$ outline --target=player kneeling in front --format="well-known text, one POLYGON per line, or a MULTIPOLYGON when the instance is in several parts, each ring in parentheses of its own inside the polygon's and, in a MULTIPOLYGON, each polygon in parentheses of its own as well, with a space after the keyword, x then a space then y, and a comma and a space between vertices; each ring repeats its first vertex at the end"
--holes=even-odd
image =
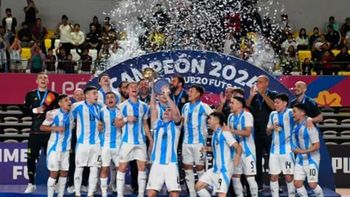
POLYGON ((152 163, 152 168, 151 166, 147 188, 149 197, 155 197, 162 188, 163 184, 165 183, 171 197, 175 197, 179 196, 179 192, 181 189, 179 183, 179 172, 177 162, 177 149, 181 126, 181 116, 177 107, 170 97, 170 91, 168 87, 163 88, 163 95, 159 96, 160 104, 156 103, 154 93, 152 93, 151 104, 151 123, 154 130, 153 136, 154 142, 150 159, 152 163))
POLYGON ((209 115, 208 123, 209 127, 214 131, 212 138, 211 148, 209 147, 203 147, 203 151, 207 151, 211 150, 213 153, 213 167, 206 172, 204 174, 199 180, 196 185, 196 189, 197 193, 200 197, 211 197, 210 193, 207 191, 206 187, 209 185, 213 187, 218 197, 225 196, 228 190, 230 183, 231 177, 233 174, 233 170, 232 165, 235 169, 239 165, 241 158, 242 148, 230 132, 229 128, 223 126, 225 123, 225 117, 223 113, 219 112, 214 112, 209 115))
POLYGON ((294 184, 300 197, 304 197, 308 196, 308 195, 303 183, 304 183, 306 176, 310 188, 311 188, 317 197, 324 197, 322 188, 318 184, 318 179, 320 159, 320 155, 319 150, 320 146, 319 139, 319 135, 318 131, 314 125, 310 126, 307 120, 306 112, 307 108, 304 104, 296 104, 293 108, 293 115, 295 122, 292 135, 292 149, 296 155, 296 161, 294 175, 294 184))
POLYGON ((58 101, 60 108, 49 111, 45 120, 39 129, 42 131, 52 132, 51 133, 48 144, 47 151, 47 167, 50 171, 50 175, 47 182, 47 196, 49 197, 54 196, 55 188, 56 181, 59 174, 59 180, 58 182, 59 186, 58 197, 63 197, 69 168, 69 156, 72 124, 72 119, 70 116, 69 112, 71 108, 71 102, 67 95, 61 95, 58 97, 58 101))
MULTIPOLYGON (((115 123, 116 118, 119 112, 119 110, 116 105, 117 98, 115 93, 111 92, 106 92, 106 99, 105 106, 101 110, 100 115, 100 119, 102 124, 99 125, 99 131, 103 131, 101 136, 102 154, 102 166, 100 174, 100 178, 101 188, 102 197, 107 197, 107 190, 108 186, 107 184, 109 171, 109 167, 112 162, 115 166, 117 172, 118 171, 119 161, 119 150, 121 142, 121 132, 119 128, 116 128, 115 123)), ((111 187, 114 188, 116 187, 111 187)))

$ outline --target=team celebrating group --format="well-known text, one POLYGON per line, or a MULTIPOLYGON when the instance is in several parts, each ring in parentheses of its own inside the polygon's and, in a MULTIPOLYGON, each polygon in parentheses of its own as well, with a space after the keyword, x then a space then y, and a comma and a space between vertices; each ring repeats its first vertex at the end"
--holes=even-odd
MULTIPOLYGON (((198 84, 190 86, 186 92, 184 88, 185 82, 181 76, 173 76, 169 86, 164 86, 159 94, 152 90, 153 83, 143 79, 138 82, 121 82, 118 89, 113 89, 109 75, 104 73, 99 76, 99 87, 87 86, 83 91, 82 100, 73 102, 67 95, 56 95, 59 108, 50 110, 45 104, 48 92, 48 76, 44 73, 39 73, 36 80, 39 88, 30 93, 36 104, 31 106, 33 115, 47 113, 38 130, 50 133, 47 148, 47 167, 50 173, 47 183, 48 196, 53 196, 58 184, 58 196, 64 195, 70 163, 71 139, 76 137, 74 183, 75 196, 81 196, 81 187, 84 167, 88 167, 90 171, 88 182, 88 196, 93 196, 99 180, 102 196, 107 196, 110 167, 115 169, 110 178, 118 197, 124 196, 125 175, 130 161, 136 160, 138 172, 137 180, 138 186, 138 196, 144 196, 146 190, 149 197, 157 196, 165 184, 170 196, 180 196, 180 173, 184 171, 187 188, 190 196, 210 197, 213 193, 219 196, 226 196, 231 183, 236 196, 243 197, 243 187, 241 181, 241 175, 245 177, 251 196, 257 197, 260 186, 259 175, 262 169, 262 144, 270 139, 269 158, 270 189, 273 197, 279 196, 279 175, 283 173, 289 196, 309 196, 303 184, 306 178, 312 191, 319 197, 323 196, 322 188, 318 184, 320 156, 320 138, 315 124, 323 119, 315 103, 305 95, 307 85, 300 81, 295 84, 296 99, 290 102, 287 94, 268 90, 269 78, 264 75, 259 76, 246 101, 244 97, 244 92, 241 88, 228 87, 220 96, 220 103, 215 110, 201 100, 205 90, 198 84), (212 166, 205 171, 207 153, 213 155, 212 166), (177 153, 181 147, 181 156, 177 153)), ((29 175, 36 173, 29 168, 29 175)))

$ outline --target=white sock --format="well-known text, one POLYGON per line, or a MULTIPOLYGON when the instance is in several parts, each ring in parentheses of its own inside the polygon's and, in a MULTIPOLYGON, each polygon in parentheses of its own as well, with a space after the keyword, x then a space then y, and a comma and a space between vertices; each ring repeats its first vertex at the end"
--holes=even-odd
POLYGON ((240 178, 234 177, 233 179, 232 177, 233 184, 233 188, 235 193, 237 197, 243 197, 243 189, 240 178))
POLYGON ((53 197, 55 192, 55 189, 56 179, 49 177, 47 183, 47 196, 49 197, 53 197))
POLYGON ((96 167, 92 167, 88 168, 90 169, 89 179, 88 192, 88 196, 94 195, 93 194, 94 192, 97 184, 98 178, 98 168, 96 167))
POLYGON ((197 192, 197 193, 199 197, 211 197, 210 193, 205 189, 202 189, 197 192))
POLYGON ((250 191, 252 197, 258 197, 258 187, 257 183, 255 179, 255 177, 247 177, 247 181, 249 185, 250 191))
POLYGON ((307 197, 307 195, 308 197, 307 192, 304 186, 303 186, 299 188, 297 188, 297 193, 298 193, 300 197, 307 197))
POLYGON ((118 197, 124 197, 124 191, 125 177, 125 173, 123 172, 118 171, 117 174, 116 183, 117 181, 117 189, 118 197))
POLYGON ((108 188, 107 184, 108 178, 100 178, 101 189, 102 195, 107 194, 107 188, 108 188))
POLYGON ((291 197, 295 197, 296 192, 295 191, 295 187, 293 181, 289 182, 286 182, 287 187, 288 191, 288 196, 291 197))
POLYGON ((76 167, 74 175, 74 183, 75 195, 77 196, 81 196, 81 191, 80 193, 82 181, 83 168, 84 169, 83 167, 76 167))
POLYGON ((276 181, 270 181, 270 189, 272 197, 279 197, 279 185, 278 180, 276 181))
POLYGON ((318 185, 317 186, 315 189, 313 189, 314 194, 315 192, 316 197, 323 197, 324 196, 322 188, 318 185))
POLYGON ((138 171, 138 196, 144 196, 145 191, 146 183, 147 178, 146 171, 138 171))
POLYGON ((200 170, 202 171, 197 171, 198 181, 203 174, 204 174, 204 170, 200 170))
POLYGON ((67 181, 67 177, 59 177, 59 181, 58 182, 59 186, 58 197, 63 197, 64 195, 66 183, 67 181))
POLYGON ((195 197, 196 196, 195 185, 194 175, 193 170, 185 170, 185 178, 187 186, 189 190, 190 195, 191 197, 195 197))

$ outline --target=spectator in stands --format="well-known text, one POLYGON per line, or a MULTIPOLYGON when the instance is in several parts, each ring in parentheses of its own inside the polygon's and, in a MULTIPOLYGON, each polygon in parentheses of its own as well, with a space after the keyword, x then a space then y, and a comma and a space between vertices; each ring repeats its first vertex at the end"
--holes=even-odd
POLYGON ((108 17, 105 17, 104 22, 102 28, 102 33, 105 32, 109 31, 113 31, 114 32, 115 30, 112 23, 111 24, 111 20, 110 17, 106 16, 108 17))
POLYGON ((95 26, 95 32, 100 35, 101 35, 102 31, 102 27, 101 24, 100 24, 97 16, 94 16, 92 21, 89 26, 91 31, 91 26, 95 26))
POLYGON ((61 20, 61 24, 60 22, 57 28, 57 34, 59 35, 60 43, 65 51, 65 53, 70 53, 71 45, 71 33, 73 30, 73 28, 66 15, 62 15, 61 20))
POLYGON ((101 48, 101 43, 102 37, 101 39, 101 34, 97 32, 97 29, 95 25, 94 24, 90 24, 90 32, 87 34, 86 39, 87 44, 89 48, 94 49, 96 49, 98 53, 99 52, 101 48))
POLYGON ((27 0, 27 5, 28 6, 24 7, 25 17, 25 23, 31 28, 35 25, 36 21, 36 15, 38 14, 38 10, 36 6, 35 5, 33 0, 27 0))
POLYGON ((297 44, 297 48, 298 52, 300 50, 307 50, 308 48, 309 41, 305 28, 301 28, 299 32, 299 34, 297 38, 296 39, 297 44))
POLYGON ((315 41, 319 38, 320 38, 319 29, 318 27, 314 27, 313 32, 314 33, 310 36, 309 41, 309 48, 312 49, 315 41))
POLYGON ((1 71, 4 72, 8 72, 7 57, 6 52, 6 48, 7 50, 8 45, 5 39, 5 31, 4 27, 0 25, 0 63, 1 71))
POLYGON ((291 73, 296 67, 298 63, 298 59, 296 53, 296 51, 293 45, 290 45, 287 51, 287 52, 288 53, 283 56, 281 66, 282 64, 282 71, 283 75, 290 75, 291 73))
POLYGON ((10 71, 13 72, 18 72, 23 71, 21 61, 21 45, 19 40, 16 36, 8 51, 10 55, 10 71))
POLYGON ((336 21, 334 16, 330 16, 329 19, 328 23, 325 24, 325 32, 329 31, 328 30, 328 26, 331 25, 333 27, 334 31, 339 31, 339 25, 336 21))
POLYGON ((340 33, 341 32, 342 37, 345 37, 346 35, 350 30, 350 17, 348 17, 345 19, 345 23, 342 25, 341 29, 340 33))
POLYGON ((31 42, 32 40, 32 36, 31 31, 28 25, 24 22, 22 23, 22 27, 18 32, 18 37, 21 42, 21 46, 22 48, 29 47, 30 47, 31 42))
POLYGON ((55 55, 53 53, 53 49, 51 48, 49 48, 48 51, 45 61, 45 66, 47 73, 51 74, 56 73, 56 63, 57 59, 55 55))
POLYGON ((34 42, 38 43, 38 45, 42 50, 42 52, 46 53, 46 51, 44 43, 45 38, 48 33, 47 29, 43 26, 42 27, 42 22, 41 18, 37 18, 36 21, 35 25, 32 29, 31 31, 32 35, 32 38, 34 42))
POLYGON ((346 71, 350 69, 350 56, 348 51, 348 47, 347 46, 343 46, 340 52, 336 57, 336 61, 339 66, 340 70, 346 71))
POLYGON ((312 70, 314 66, 310 59, 309 58, 305 58, 303 64, 302 62, 301 69, 302 75, 311 75, 312 70))
POLYGON ((341 41, 341 37, 338 31, 336 31, 333 29, 333 25, 328 25, 327 34, 325 36, 326 41, 330 43, 331 45, 331 49, 333 49, 339 47, 341 41))
POLYGON ((295 50, 297 48, 297 44, 293 37, 293 34, 290 33, 289 35, 288 33, 287 40, 284 41, 281 46, 282 50, 282 55, 283 53, 288 54, 288 50, 290 46, 293 46, 295 50))
POLYGON ((115 42, 117 38, 116 32, 113 30, 111 24, 108 23, 104 25, 104 30, 102 32, 102 36, 101 34, 102 40, 102 44, 111 44, 115 42))
POLYGON ((29 183, 24 193, 33 193, 36 189, 35 183, 36 169, 36 162, 39 158, 39 153, 42 148, 45 150, 42 152, 46 153, 47 144, 50 135, 48 133, 40 131, 40 126, 44 120, 46 116, 46 112, 51 110, 57 107, 57 102, 58 94, 48 89, 48 76, 44 73, 39 73, 37 76, 36 81, 38 88, 27 93, 25 98, 25 102, 23 108, 23 113, 28 116, 32 116, 32 121, 31 130, 28 141, 27 164, 28 169, 29 183))
POLYGON ((71 41, 71 45, 72 44, 74 48, 79 49, 81 50, 83 46, 83 44, 85 41, 85 34, 80 30, 80 26, 79 24, 75 24, 74 26, 74 30, 75 31, 71 32, 71 38, 70 36, 71 41))
POLYGON ((64 64, 67 58, 67 53, 65 49, 62 46, 58 48, 56 52, 58 62, 57 71, 59 73, 65 73, 65 71, 64 64))
POLYGON ((44 71, 44 66, 45 56, 41 49, 37 43, 35 43, 32 48, 31 50, 31 54, 32 54, 31 58, 28 63, 28 67, 31 73, 39 73, 43 71, 44 71))
POLYGON ((335 61, 335 58, 333 54, 330 50, 326 50, 323 55, 321 60, 323 65, 322 68, 323 75, 334 75, 332 74, 338 75, 339 69, 339 67, 332 62, 335 61))
POLYGON ((16 34, 16 30, 17 22, 16 18, 12 16, 12 10, 9 8, 7 8, 5 12, 6 12, 6 16, 3 18, 2 23, 2 24, 5 29, 6 34, 5 35, 6 42, 11 45, 16 34))
POLYGON ((65 73, 70 74, 75 73, 75 71, 74 67, 76 63, 73 61, 73 57, 72 54, 67 54, 67 57, 65 61, 64 62, 64 69, 65 73))
POLYGON ((344 45, 348 47, 349 49, 350 47, 350 31, 349 31, 345 34, 344 41, 344 45))
POLYGON ((89 54, 89 48, 84 48, 83 51, 83 53, 79 53, 80 57, 81 57, 80 60, 80 64, 78 72, 82 74, 91 74, 92 68, 92 63, 93 65, 92 58, 89 54))

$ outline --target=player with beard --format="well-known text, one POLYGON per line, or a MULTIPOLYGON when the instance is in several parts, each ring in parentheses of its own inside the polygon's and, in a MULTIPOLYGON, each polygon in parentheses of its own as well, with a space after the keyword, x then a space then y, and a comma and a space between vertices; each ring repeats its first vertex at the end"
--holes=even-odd
POLYGON ((144 102, 148 104, 150 103, 151 96, 150 95, 150 86, 148 80, 144 79, 142 79, 138 82, 139 90, 139 99, 144 102))
POLYGON ((127 87, 129 82, 125 81, 123 81, 119 84, 118 89, 118 90, 121 96, 121 102, 122 102, 128 99, 129 95, 128 94, 128 89, 127 87))
POLYGON ((185 89, 184 88, 185 82, 184 78, 179 75, 176 75, 172 77, 171 82, 171 90, 172 94, 171 97, 177 106, 180 111, 180 113, 182 109, 186 102, 187 104, 188 100, 188 95, 185 89))

